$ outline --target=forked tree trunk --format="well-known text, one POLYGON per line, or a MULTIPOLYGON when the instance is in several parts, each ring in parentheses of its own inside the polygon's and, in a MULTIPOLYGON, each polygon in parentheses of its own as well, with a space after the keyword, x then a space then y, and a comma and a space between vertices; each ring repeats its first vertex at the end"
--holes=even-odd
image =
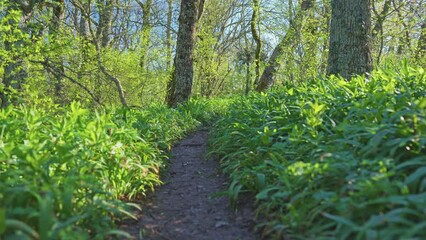
POLYGON ((370 0, 332 0, 332 10, 330 30, 330 45, 327 74, 330 75, 341 75, 343 78, 348 79, 355 75, 359 75, 370 72, 373 68, 373 63, 372 59, 370 41, 371 14, 370 9, 370 0))
POLYGON ((168 84, 168 96, 166 97, 167 103, 170 107, 176 107, 178 103, 184 102, 188 100, 191 94, 193 79, 193 60, 195 41, 196 29, 196 25, 202 13, 204 2, 204 0, 182 0, 179 19, 179 28, 177 38, 176 53, 174 63, 174 68, 171 80, 168 84))
POLYGON ((314 2, 313 0, 303 0, 301 4, 300 10, 293 19, 291 19, 290 25, 288 31, 284 37, 280 42, 275 48, 267 63, 267 65, 264 70, 262 74, 256 87, 256 91, 261 92, 266 90, 271 87, 275 79, 274 79, 280 65, 280 60, 284 53, 285 47, 289 44, 296 34, 296 33, 300 27, 302 21, 306 11, 313 8, 314 2))

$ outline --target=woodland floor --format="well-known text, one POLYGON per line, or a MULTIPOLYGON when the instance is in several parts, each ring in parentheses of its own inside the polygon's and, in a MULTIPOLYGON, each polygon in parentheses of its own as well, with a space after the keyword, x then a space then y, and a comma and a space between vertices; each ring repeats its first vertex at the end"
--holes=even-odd
POLYGON ((122 229, 130 233, 135 239, 154 240, 239 240, 259 239, 253 231, 255 225, 254 220, 253 207, 247 203, 239 205, 237 211, 231 208, 228 197, 212 197, 215 193, 225 190, 227 186, 226 177, 220 173, 217 161, 206 158, 208 132, 204 129, 192 134, 178 144, 173 148, 168 170, 163 179, 164 185, 160 187, 142 203, 142 212, 138 213, 138 220, 123 223, 122 229))

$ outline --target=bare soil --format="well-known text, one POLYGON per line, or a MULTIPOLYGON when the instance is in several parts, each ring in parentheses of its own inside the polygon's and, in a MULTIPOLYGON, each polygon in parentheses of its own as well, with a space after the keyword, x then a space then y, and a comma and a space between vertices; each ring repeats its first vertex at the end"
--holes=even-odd
POLYGON ((123 224, 122 229, 132 234, 134 239, 155 240, 239 240, 250 240, 259 239, 253 231, 255 225, 254 220, 253 207, 246 203, 238 207, 237 211, 231 208, 228 198, 224 197, 212 197, 215 193, 226 190, 226 177, 220 173, 217 160, 205 159, 207 145, 208 132, 204 129, 192 134, 182 141, 172 149, 168 171, 163 180, 165 184, 159 188, 144 201, 138 221, 129 221, 123 224))

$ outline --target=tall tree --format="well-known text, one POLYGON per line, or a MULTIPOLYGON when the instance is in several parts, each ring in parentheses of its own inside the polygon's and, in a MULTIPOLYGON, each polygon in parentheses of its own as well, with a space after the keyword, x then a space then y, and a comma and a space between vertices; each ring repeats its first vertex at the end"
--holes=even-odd
POLYGON ((34 0, 30 1, 20 1, 12 2, 7 6, 5 15, 8 19, 8 23, 10 27, 10 34, 15 37, 6 40, 4 43, 4 49, 10 57, 6 62, 4 69, 3 84, 4 90, 0 91, 1 108, 5 108, 12 103, 17 102, 13 90, 21 91, 25 80, 28 76, 28 73, 25 68, 25 61, 22 56, 22 51, 25 51, 24 47, 26 43, 24 39, 27 38, 29 30, 28 26, 28 22, 35 7, 38 2, 34 0), (19 37, 16 36, 22 35, 19 37))
POLYGON ((97 40, 101 42, 101 46, 105 48, 109 46, 111 41, 112 25, 114 13, 114 8, 115 8, 117 4, 117 0, 112 0, 100 1, 98 0, 99 14, 99 22, 97 28, 97 40))
MULTIPOLYGON (((53 14, 51 19, 51 23, 50 27, 49 32, 52 36, 53 41, 57 41, 59 34, 61 26, 65 16, 64 12, 65 5, 65 1, 63 0, 57 0, 53 2, 53 14)), ((61 73, 55 74, 55 85, 54 83, 55 96, 58 102, 62 103, 61 104, 65 102, 64 95, 64 88, 63 78, 64 72, 64 65, 62 57, 59 57, 58 69, 61 73)))
POLYGON ((166 49, 167 53, 166 60, 166 69, 169 73, 170 67, 171 69, 172 57, 171 38, 172 23, 173 5, 173 0, 167 0, 168 10, 167 14, 166 33, 166 49))
POLYGON ((198 21, 202 14, 204 4, 204 0, 182 0, 181 2, 179 20, 179 28, 177 36, 176 53, 174 63, 174 73, 172 73, 171 83, 168 84, 168 95, 166 98, 167 104, 171 107, 176 107, 178 103, 184 102, 188 100, 191 94, 193 79, 194 68, 193 67, 193 62, 194 48, 196 40, 195 38, 196 34, 196 26, 198 21))
POLYGON ((298 31, 300 31, 302 19, 303 20, 305 12, 313 8, 314 2, 313 0, 303 0, 301 4, 300 9, 294 18, 290 20, 290 25, 288 31, 284 37, 280 42, 275 48, 270 58, 267 63, 267 65, 262 74, 256 87, 256 91, 262 92, 266 90, 271 87, 274 81, 275 75, 280 65, 280 58, 283 56, 285 48, 291 41, 295 36, 298 31))
POLYGON ((260 66, 262 43, 259 32, 257 28, 258 24, 260 6, 259 4, 259 0, 253 0, 253 11, 251 21, 251 30, 254 41, 255 40, 256 44, 256 48, 254 61, 255 65, 255 85, 257 85, 259 81, 260 75, 260 66))
POLYGON ((146 60, 148 53, 149 46, 151 33, 152 25, 150 19, 151 14, 151 9, 153 1, 151 0, 146 0, 145 3, 139 0, 136 0, 139 6, 141 7, 143 16, 142 17, 142 25, 141 48, 140 65, 143 71, 145 70, 146 64, 146 60))
POLYGON ((350 0, 332 0, 332 10, 330 30, 330 45, 327 74, 329 75, 334 74, 338 74, 347 79, 355 75, 363 74, 371 71, 373 67, 373 62, 371 53, 370 40, 371 15, 370 8, 370 0, 360 0, 356 1, 350 0))
POLYGON ((387 18, 391 9, 391 0, 387 0, 384 2, 382 11, 380 13, 376 8, 375 0, 372 0, 372 9, 376 19, 376 21, 372 30, 372 37, 374 40, 377 36, 380 43, 378 52, 376 62, 379 63, 382 55, 384 44, 384 34, 383 27, 386 16, 387 18))
POLYGON ((423 22, 421 26, 421 32, 420 37, 418 41, 416 53, 416 56, 417 60, 421 60, 420 59, 425 57, 426 53, 426 22, 423 22))

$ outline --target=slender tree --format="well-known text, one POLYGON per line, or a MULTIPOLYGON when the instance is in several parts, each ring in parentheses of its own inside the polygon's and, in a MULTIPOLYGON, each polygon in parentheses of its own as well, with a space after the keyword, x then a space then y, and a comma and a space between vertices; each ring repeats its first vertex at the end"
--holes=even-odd
POLYGON ((257 28, 258 24, 260 6, 259 4, 259 0, 253 0, 253 11, 251 21, 251 30, 254 41, 255 39, 256 45, 255 56, 254 60, 255 66, 255 85, 257 85, 259 81, 260 75, 260 65, 261 55, 262 43, 259 32, 257 28))
POLYGON ((146 0, 144 4, 141 0, 136 0, 139 6, 141 7, 143 16, 142 17, 142 31, 141 29, 142 35, 141 48, 140 65, 143 71, 145 71, 146 65, 146 60, 148 53, 149 46, 151 33, 152 26, 150 18, 151 14, 151 9, 153 1, 151 0, 146 0))
POLYGON ((312 8, 314 4, 314 0, 303 0, 300 7, 300 10, 292 20, 291 18, 290 25, 288 31, 284 37, 280 42, 275 48, 270 58, 267 63, 267 65, 262 74, 256 87, 256 91, 262 92, 266 90, 271 87, 274 81, 275 75, 280 65, 280 58, 284 55, 285 47, 289 44, 301 27, 301 23, 305 14, 305 12, 312 8))
POLYGON ((380 45, 378 51, 376 62, 379 63, 382 55, 384 44, 384 32, 383 27, 386 16, 387 18, 391 9, 391 0, 386 0, 383 5, 383 8, 381 12, 378 12, 375 5, 375 0, 372 0, 372 9, 376 19, 376 21, 372 30, 372 37, 373 39, 378 37, 379 39, 380 45))
MULTIPOLYGON (((65 0, 56 0, 53 4, 52 9, 53 7, 53 14, 50 27, 49 32, 52 37, 53 41, 57 41, 58 37, 60 33, 61 26, 65 16, 64 12, 65 4, 65 0)), ((55 96, 57 101, 62 104, 65 103, 64 94, 64 81, 63 77, 65 70, 64 68, 63 57, 60 55, 57 69, 61 72, 57 74, 54 74, 55 80, 54 88, 55 92, 55 96)))
POLYGON ((166 33, 166 49, 167 53, 166 66, 167 71, 169 72, 172 62, 172 57, 171 38, 172 22, 173 4, 173 0, 167 0, 168 10, 167 14, 166 33))
POLYGON ((196 25, 200 17, 201 17, 204 4, 204 0, 182 0, 179 18, 179 28, 177 38, 176 53, 174 63, 174 73, 172 74, 171 83, 168 84, 168 96, 166 97, 167 103, 170 107, 176 107, 178 103, 186 102, 190 96, 192 88, 194 68, 193 65, 193 60, 196 31, 196 25))
POLYGON ((356 1, 350 0, 332 0, 332 10, 330 30, 330 45, 327 74, 329 75, 334 74, 338 74, 347 79, 348 79, 354 75, 363 74, 371 71, 373 67, 373 62, 371 54, 370 39, 371 16, 370 7, 370 0, 360 0, 356 1))
POLYGON ((421 26, 421 31, 420 38, 419 38, 417 47, 416 56, 417 60, 421 60, 420 59, 425 57, 426 53, 426 22, 423 22, 421 26))

